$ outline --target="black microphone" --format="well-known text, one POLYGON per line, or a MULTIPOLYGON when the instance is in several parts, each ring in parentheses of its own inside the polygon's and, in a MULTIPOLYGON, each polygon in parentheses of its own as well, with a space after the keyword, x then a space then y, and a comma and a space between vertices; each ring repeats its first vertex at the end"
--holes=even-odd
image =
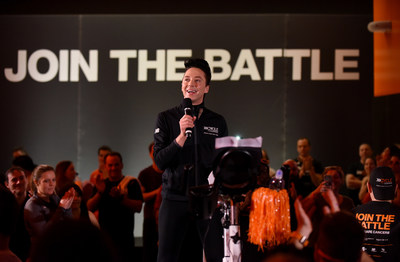
MULTIPOLYGON (((189 98, 184 98, 183 102, 184 114, 187 115, 193 116, 192 104, 192 100, 189 98)), ((187 138, 191 138, 192 137, 193 129, 191 128, 186 128, 185 133, 185 134, 187 138)))

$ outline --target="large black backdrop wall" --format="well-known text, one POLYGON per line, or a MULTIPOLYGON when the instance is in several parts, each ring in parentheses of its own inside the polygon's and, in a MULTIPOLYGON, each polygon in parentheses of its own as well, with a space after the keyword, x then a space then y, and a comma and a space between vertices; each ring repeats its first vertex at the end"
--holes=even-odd
POLYGON ((214 80, 206 100, 207 106, 226 116, 231 135, 246 137, 262 136, 273 167, 278 167, 287 158, 296 157, 296 139, 305 136, 311 138, 314 156, 327 164, 347 165, 356 156, 358 143, 371 141, 371 129, 365 125, 371 121, 372 95, 372 36, 365 27, 371 17, 363 15, 123 15, 93 15, 23 16, 0 16, 0 26, 7 40, 1 45, 1 96, 4 102, 0 105, 4 123, 10 128, 3 128, 1 138, 4 150, 0 161, 3 170, 9 166, 12 148, 22 144, 37 162, 54 164, 63 159, 72 159, 83 179, 96 167, 96 148, 105 143, 124 154, 126 172, 137 174, 149 160, 146 147, 150 143, 157 113, 178 104, 182 98, 180 88, 183 60, 191 56, 204 57, 210 62, 214 72, 214 80))

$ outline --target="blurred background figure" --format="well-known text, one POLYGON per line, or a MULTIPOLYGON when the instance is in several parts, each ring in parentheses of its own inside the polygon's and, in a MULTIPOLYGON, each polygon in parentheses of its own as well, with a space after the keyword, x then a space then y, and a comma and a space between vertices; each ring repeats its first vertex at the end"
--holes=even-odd
POLYGON ((266 164, 268 166, 269 170, 269 176, 272 177, 275 175, 276 171, 276 170, 271 167, 270 164, 270 160, 268 155, 266 151, 267 150, 262 149, 262 153, 261 162, 262 164, 266 164))
POLYGON ((104 145, 100 147, 99 147, 97 151, 98 163, 98 168, 91 173, 90 178, 90 182, 94 185, 96 182, 96 177, 100 175, 103 178, 101 179, 106 179, 108 176, 105 166, 104 157, 108 154, 112 152, 111 148, 108 146, 104 145))
POLYGON ((87 206, 87 202, 83 200, 82 194, 83 194, 81 189, 77 184, 73 183, 68 185, 67 185, 62 189, 61 190, 60 195, 62 196, 72 188, 75 190, 75 195, 71 206, 72 218, 73 219, 77 220, 81 220, 90 222, 95 226, 99 228, 100 228, 100 226, 96 217, 92 212, 88 210, 87 206))
POLYGON ((399 147, 395 145, 393 145, 386 147, 382 152, 382 153, 376 156, 376 160, 377 164, 378 167, 383 166, 389 166, 391 157, 393 155, 400 155, 400 149, 399 147))
POLYGON ((141 186, 143 196, 144 204, 143 236, 143 262, 153 262, 157 261, 158 239, 158 229, 156 221, 155 202, 157 196, 161 191, 162 175, 163 171, 158 168, 154 161, 153 153, 154 141, 149 146, 149 155, 152 160, 152 165, 149 166, 141 171, 138 176, 141 186))
POLYGON ((359 146, 359 161, 351 164, 348 169, 345 179, 346 190, 346 194, 352 199, 355 205, 362 204, 359 198, 359 194, 363 179, 366 175, 364 165, 367 158, 372 157, 373 153, 371 146, 368 144, 364 143, 359 146))
POLYGON ((392 203, 400 207, 400 152, 397 152, 391 156, 391 160, 390 161, 389 166, 392 170, 395 176, 396 181, 397 185, 396 195, 392 203))
POLYGON ((18 147, 14 149, 12 153, 13 157, 13 159, 18 158, 16 157, 28 155, 26 151, 25 151, 23 147, 18 147))
POLYGON ((365 160, 364 167, 364 171, 365 175, 361 183, 361 187, 359 193, 359 199, 362 205, 363 204, 370 201, 371 201, 370 195, 368 193, 367 184, 369 180, 371 172, 376 168, 376 162, 374 158, 370 157, 369 157, 365 160))
MULTIPOLYGON (((28 257, 31 244, 29 234, 26 229, 24 221, 24 207, 26 203, 30 198, 27 191, 28 187, 28 182, 24 172, 22 168, 16 167, 12 167, 5 172, 5 185, 11 192, 14 196, 17 201, 18 207, 18 216, 16 222, 16 228, 10 239, 10 250, 16 254, 22 261, 26 261, 28 257)), ((5 201, 1 197, 0 201, 5 201)))
POLYGON ((64 195, 60 192, 67 186, 69 186, 74 183, 75 183, 81 188, 82 188, 82 184, 80 180, 76 179, 78 174, 75 170, 74 166, 72 162, 68 160, 66 160, 58 163, 56 166, 55 172, 56 176, 56 193, 60 196, 64 195))
POLYGON ((96 227, 87 221, 77 220, 66 220, 50 226, 38 240, 37 247, 32 251, 31 262, 61 262, 84 261, 109 262, 120 262, 121 259, 110 240, 96 227))
POLYGON ((16 200, 12 193, 6 188, 2 185, 0 185, 0 261, 15 262, 22 262, 9 248, 9 244, 10 238, 13 233, 15 229, 16 224, 18 215, 18 205, 16 200))
POLYGON ((143 201, 140 185, 137 179, 133 177, 123 175, 123 160, 121 154, 117 152, 113 152, 105 156, 105 165, 109 177, 103 180, 99 175, 96 180, 96 193, 88 202, 88 208, 92 211, 99 210, 99 223, 102 230, 107 233, 119 251, 124 260, 122 261, 131 261, 135 260, 134 224, 134 214, 141 212, 143 201))
MULTIPOLYGON (((109 177, 108 176, 107 171, 105 167, 104 157, 108 154, 112 152, 111 148, 108 146, 104 145, 100 147, 99 147, 97 151, 98 167, 98 168, 91 173, 89 180, 85 181, 82 185, 83 196, 83 200, 86 202, 93 196, 95 192, 94 191, 97 177, 99 177, 103 180, 104 180, 109 177)), ((98 211, 96 211, 95 214, 98 220, 98 211)))
POLYGON ((306 196, 310 193, 317 187, 319 186, 322 180, 322 175, 321 175, 324 170, 322 164, 317 160, 310 155, 311 149, 311 141, 307 138, 299 138, 297 141, 297 148, 298 156, 294 159, 296 162, 299 169, 299 179, 303 186, 303 192, 301 192, 301 195, 306 196))
POLYGON ((336 212, 326 215, 322 219, 316 244, 314 248, 314 259, 316 262, 337 261, 366 261, 361 259, 362 255, 362 246, 364 239, 364 231, 362 227, 358 222, 352 213, 345 211, 339 211, 341 212, 336 212))

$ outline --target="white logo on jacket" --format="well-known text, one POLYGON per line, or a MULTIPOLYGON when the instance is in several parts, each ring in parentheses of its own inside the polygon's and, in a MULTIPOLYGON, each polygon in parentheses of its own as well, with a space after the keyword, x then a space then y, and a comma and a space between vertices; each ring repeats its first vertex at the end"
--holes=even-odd
POLYGON ((204 126, 204 134, 215 135, 213 136, 218 136, 218 127, 210 127, 204 126))

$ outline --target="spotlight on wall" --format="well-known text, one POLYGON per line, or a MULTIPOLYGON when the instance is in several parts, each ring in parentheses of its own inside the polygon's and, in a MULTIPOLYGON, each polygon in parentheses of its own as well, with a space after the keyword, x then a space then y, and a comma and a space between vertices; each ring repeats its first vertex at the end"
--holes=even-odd
POLYGON ((387 32, 391 32, 392 28, 392 22, 390 21, 373 21, 368 24, 368 30, 373 33, 376 32, 381 32, 385 33, 387 32))

